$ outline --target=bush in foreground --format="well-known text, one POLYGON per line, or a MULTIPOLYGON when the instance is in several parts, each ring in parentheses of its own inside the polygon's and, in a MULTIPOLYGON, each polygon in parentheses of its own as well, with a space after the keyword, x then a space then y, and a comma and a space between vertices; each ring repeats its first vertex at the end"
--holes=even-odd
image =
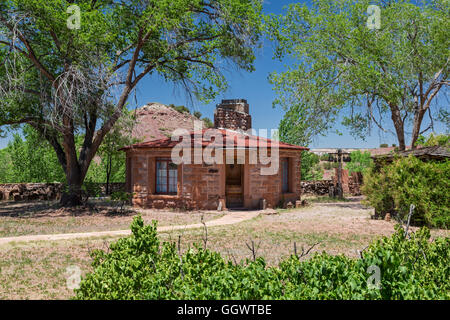
POLYGON ((132 223, 132 236, 119 240, 111 245, 108 253, 98 250, 94 252, 93 272, 86 275, 76 292, 75 299, 259 299, 450 299, 450 238, 441 238, 431 241, 428 229, 424 228, 406 238, 402 228, 398 226, 395 234, 391 237, 385 237, 371 244, 362 254, 361 259, 351 259, 342 255, 334 256, 325 253, 315 254, 308 260, 302 260, 294 254, 275 267, 268 267, 263 258, 234 264, 230 261, 226 261, 220 254, 198 246, 182 254, 178 252, 175 243, 160 243, 157 237, 156 222, 145 227, 141 218, 137 216, 132 223), (372 275, 367 271, 370 266, 376 266, 381 271, 379 289, 368 286, 368 280, 372 275))

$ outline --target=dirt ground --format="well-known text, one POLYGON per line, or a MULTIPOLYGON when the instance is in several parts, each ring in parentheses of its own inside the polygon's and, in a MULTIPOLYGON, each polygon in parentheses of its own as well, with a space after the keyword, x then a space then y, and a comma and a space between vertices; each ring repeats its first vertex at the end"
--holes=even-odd
POLYGON ((57 202, 7 202, 0 202, 0 237, 7 237, 27 235, 69 233, 103 231, 110 231, 128 229, 134 216, 140 213, 145 222, 149 223, 153 220, 157 220, 159 226, 185 225, 201 222, 202 215, 206 221, 222 217, 223 213, 215 211, 197 211, 189 212, 177 211, 136 209, 127 207, 123 214, 119 213, 117 208, 105 201, 92 201, 89 206, 77 208, 61 208, 57 202))
MULTIPOLYGON (((373 209, 363 207, 358 200, 334 203, 317 203, 301 209, 279 210, 277 214, 262 214, 255 218, 235 225, 208 227, 207 248, 221 252, 224 257, 237 263, 253 256, 247 247, 252 241, 257 249, 257 256, 263 256, 270 265, 277 264, 280 260, 294 252, 294 241, 300 252, 302 247, 306 249, 316 244, 307 258, 316 252, 326 251, 331 254, 342 254, 352 257, 358 257, 358 251, 364 248, 371 242, 381 237, 390 235, 394 230, 395 221, 388 222, 381 220, 372 220, 373 209)), ((22 243, 11 243, 0 247, 0 299, 69 299, 73 294, 66 284, 69 275, 66 270, 71 266, 78 266, 83 274, 91 271, 89 252, 95 248, 106 250, 114 238, 104 238, 102 239, 87 239, 22 243)), ((160 233, 160 240, 165 241, 177 241, 180 235, 182 250, 191 249, 194 243, 203 244, 205 230, 201 229, 183 230, 160 233)), ((169 223, 175 223, 181 214, 183 218, 186 213, 170 212, 148 212, 149 215, 166 215, 160 220, 169 223)), ((432 237, 444 236, 449 238, 450 230, 432 230, 432 237)), ((99 216, 98 222, 108 218, 99 216)))

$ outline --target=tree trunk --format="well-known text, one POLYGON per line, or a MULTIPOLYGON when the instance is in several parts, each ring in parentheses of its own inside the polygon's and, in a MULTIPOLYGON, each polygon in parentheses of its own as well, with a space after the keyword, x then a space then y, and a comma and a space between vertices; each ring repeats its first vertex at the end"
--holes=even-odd
POLYGON ((412 135, 411 148, 414 149, 417 147, 415 145, 416 143, 420 133, 420 130, 423 118, 426 110, 423 109, 423 108, 419 108, 421 109, 415 114, 414 119, 412 135))
MULTIPOLYGON (((60 203, 62 206, 69 207, 78 206, 82 204, 82 188, 84 177, 81 171, 77 161, 68 161, 66 171, 67 189, 63 191, 60 203)), ((76 160, 76 156, 74 157, 67 157, 67 153, 65 157, 76 160)))
POLYGON ((69 207, 78 206, 82 204, 82 184, 81 180, 76 180, 78 181, 69 181, 68 184, 67 189, 63 191, 62 197, 61 198, 60 203, 62 206, 69 207))
POLYGON ((399 151, 405 151, 406 148, 404 130, 404 125, 399 108, 397 106, 390 104, 391 114, 391 118, 393 122, 396 132, 399 144, 399 151))

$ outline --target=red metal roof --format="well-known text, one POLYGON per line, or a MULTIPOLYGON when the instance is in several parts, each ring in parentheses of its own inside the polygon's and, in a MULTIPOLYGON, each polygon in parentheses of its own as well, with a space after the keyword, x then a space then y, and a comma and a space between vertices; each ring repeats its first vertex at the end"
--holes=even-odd
MULTIPOLYGON (((192 147, 200 145, 203 147, 211 146, 209 147, 227 148, 231 147, 236 148, 252 148, 265 147, 269 148, 273 146, 282 149, 309 150, 309 148, 280 142, 265 138, 231 130, 221 129, 204 129, 200 131, 193 131, 189 133, 192 147), (215 136, 218 137, 216 142, 215 136), (222 137, 222 141, 220 141, 220 137, 222 137)), ((136 144, 125 147, 119 150, 126 150, 134 148, 172 148, 182 141, 181 137, 179 141, 174 141, 170 138, 163 138, 165 139, 154 140, 136 144)))

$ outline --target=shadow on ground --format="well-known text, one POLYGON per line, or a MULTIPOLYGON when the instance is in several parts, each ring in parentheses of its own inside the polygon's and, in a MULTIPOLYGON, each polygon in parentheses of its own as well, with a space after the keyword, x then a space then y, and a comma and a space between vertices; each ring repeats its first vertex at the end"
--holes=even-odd
POLYGON ((86 205, 75 207, 62 207, 58 201, 40 201, 30 202, 0 201, 0 217, 35 218, 44 217, 71 216, 88 216, 92 215, 115 216, 119 215, 124 216, 130 215, 135 213, 134 211, 128 208, 121 212, 119 212, 119 208, 113 204, 107 201, 103 201, 93 200, 86 205))

